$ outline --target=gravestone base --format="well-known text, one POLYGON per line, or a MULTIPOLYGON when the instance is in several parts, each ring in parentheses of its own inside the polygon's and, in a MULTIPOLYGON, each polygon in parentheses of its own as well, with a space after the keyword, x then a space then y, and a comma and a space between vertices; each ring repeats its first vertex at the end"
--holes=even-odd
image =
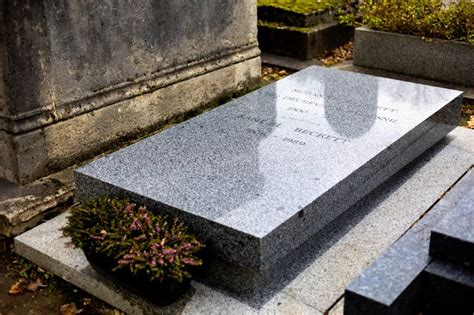
MULTIPOLYGON (((115 99, 112 104, 107 104, 110 100, 102 95, 89 99, 78 107, 94 104, 97 108, 53 124, 49 124, 41 129, 15 135, 0 130, 0 152, 14 152, 13 148, 21 154, 11 155, 10 167, 3 168, 0 164, 0 176, 13 182, 26 183, 46 175, 51 172, 63 169, 79 161, 87 160, 104 151, 114 147, 116 143, 136 138, 198 110, 203 107, 254 85, 259 80, 261 63, 259 56, 240 61, 241 56, 235 56, 225 62, 230 64, 221 66, 216 61, 204 65, 162 77, 154 81, 128 89, 121 89, 114 92, 115 99), (162 87, 147 91, 144 87, 149 84, 162 85, 162 87), (206 69, 215 68, 212 72, 206 69), (35 161, 34 166, 31 161, 35 161)), ((248 52, 255 57, 255 52, 248 52)))

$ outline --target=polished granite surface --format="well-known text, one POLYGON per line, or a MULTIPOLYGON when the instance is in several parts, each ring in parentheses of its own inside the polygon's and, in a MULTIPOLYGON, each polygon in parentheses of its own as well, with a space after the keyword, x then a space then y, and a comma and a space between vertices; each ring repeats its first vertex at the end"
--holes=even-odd
MULTIPOLYGON (((209 234, 212 243, 221 239, 244 237, 236 243, 252 243, 245 255, 267 253, 275 256, 276 249, 268 250, 263 247, 275 247, 286 232, 282 230, 268 243, 263 240, 279 229, 293 229, 283 247, 293 248, 316 231, 292 231, 300 229, 307 230, 309 225, 294 220, 313 222, 319 218, 326 224, 347 208, 334 210, 332 205, 337 204, 347 196, 356 194, 356 201, 410 161, 398 162, 408 155, 407 150, 431 146, 458 123, 461 92, 411 83, 317 67, 311 67, 286 78, 96 161, 78 170, 76 174, 79 198, 108 194, 143 197, 145 201, 153 200, 175 214, 186 214, 187 221, 197 219, 203 230, 214 229, 219 232, 209 234), (291 220, 296 222, 290 226, 284 225, 291 220), (293 238, 296 244, 288 244, 293 238)), ((234 254, 224 254, 225 260, 234 254)))

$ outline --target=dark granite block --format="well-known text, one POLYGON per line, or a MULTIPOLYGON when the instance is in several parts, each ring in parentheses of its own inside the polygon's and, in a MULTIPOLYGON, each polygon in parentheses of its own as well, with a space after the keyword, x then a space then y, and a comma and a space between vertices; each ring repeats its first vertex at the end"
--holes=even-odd
POLYGON ((461 92, 323 68, 311 67, 276 83, 256 91, 216 109, 85 166, 75 173, 79 198, 88 198, 106 194, 127 197, 180 217, 185 221, 206 241, 211 252, 216 258, 247 269, 251 273, 264 273, 278 265, 281 259, 287 256, 360 199, 440 139, 458 123, 461 92))
POLYGON ((263 23, 259 23, 258 28, 258 39, 260 49, 265 52, 307 60, 319 57, 325 52, 330 51, 350 41, 354 34, 354 28, 333 22, 307 28, 280 27, 263 23))
POLYGON ((345 294, 345 301, 344 312, 351 315, 364 314, 416 314, 423 309, 423 290, 429 290, 424 283, 423 271, 431 263, 432 259, 429 255, 429 241, 431 229, 451 211, 452 200, 459 200, 464 196, 466 184, 470 182, 471 178, 465 175, 457 185, 442 199, 436 205, 428 214, 357 278, 347 287, 345 294))
POLYGON ((448 215, 435 226, 431 233, 430 250, 430 254, 434 257, 453 261, 459 263, 474 266, 474 171, 470 171, 462 185, 456 185, 463 190, 462 198, 451 200, 452 210, 448 215))
POLYGON ((447 261, 439 260, 435 260, 424 270, 424 307, 423 314, 441 314, 472 315, 474 312, 474 269, 447 261))

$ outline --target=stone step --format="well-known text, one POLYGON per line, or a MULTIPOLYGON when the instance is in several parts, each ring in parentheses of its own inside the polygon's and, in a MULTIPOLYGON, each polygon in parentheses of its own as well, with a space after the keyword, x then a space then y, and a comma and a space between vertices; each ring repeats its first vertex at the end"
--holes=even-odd
POLYGON ((285 270, 278 266, 290 265, 294 251, 363 197, 446 135, 458 123, 461 92, 318 67, 311 67, 286 78, 94 162, 75 172, 78 198, 91 198, 103 195, 126 197, 157 211, 163 211, 181 218, 204 240, 222 272, 213 273, 214 282, 238 294, 254 297, 264 293, 285 270))
POLYGON ((423 309, 423 294, 424 288, 422 273, 433 260, 429 255, 430 234, 434 226, 449 214, 452 209, 452 205, 464 197, 465 187, 471 183, 471 173, 468 173, 431 210, 399 240, 348 286, 345 293, 345 314, 355 315, 360 314, 416 314, 423 309))
POLYGON ((463 196, 457 200, 453 201, 452 208, 449 214, 444 217, 433 229, 431 233, 430 250, 430 255, 437 258, 444 259, 474 267, 474 171, 471 171, 461 186, 457 185, 458 189, 463 189, 463 196))
POLYGON ((353 278, 404 233, 415 222, 459 179, 474 162, 474 132, 464 128, 456 128, 444 140, 360 201, 354 207, 332 223, 332 228, 322 232, 324 237, 320 237, 302 254, 298 255, 299 275, 295 278, 290 274, 279 275, 287 278, 284 288, 274 293, 269 300, 259 307, 253 307, 215 289, 194 281, 190 292, 170 307, 157 307, 135 295, 118 287, 109 279, 97 274, 89 265, 81 250, 67 246, 68 239, 63 237, 60 230, 64 223, 65 217, 61 216, 47 222, 17 237, 15 243, 17 253, 128 314, 166 314, 170 313, 193 314, 324 314, 342 297, 345 288, 353 278))
POLYGON ((436 259, 424 270, 424 300, 425 308, 422 314, 443 314, 472 315, 474 312, 474 269, 448 261, 436 259))

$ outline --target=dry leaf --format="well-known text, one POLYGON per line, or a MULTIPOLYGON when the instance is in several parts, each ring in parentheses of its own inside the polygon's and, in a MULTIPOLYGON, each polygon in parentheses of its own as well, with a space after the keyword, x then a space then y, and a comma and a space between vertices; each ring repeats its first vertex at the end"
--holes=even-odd
POLYGON ((87 305, 91 304, 92 301, 91 298, 83 298, 82 301, 83 305, 87 305))
POLYGON ((63 315, 74 315, 82 312, 82 309, 80 310, 77 309, 75 303, 71 303, 67 304, 61 305, 60 310, 60 314, 63 315))
POLYGON ((342 62, 346 60, 352 59, 353 55, 353 43, 349 42, 339 47, 330 52, 326 53, 321 60, 324 65, 329 66, 333 65, 337 63, 342 62))
POLYGON ((38 288, 47 287, 41 281, 41 279, 37 278, 36 281, 33 282, 33 281, 29 283, 26 287, 27 290, 34 292, 38 290, 38 288))
POLYGON ((8 292, 9 294, 14 295, 19 295, 24 293, 24 285, 26 281, 25 279, 21 279, 19 280, 11 286, 8 292))

